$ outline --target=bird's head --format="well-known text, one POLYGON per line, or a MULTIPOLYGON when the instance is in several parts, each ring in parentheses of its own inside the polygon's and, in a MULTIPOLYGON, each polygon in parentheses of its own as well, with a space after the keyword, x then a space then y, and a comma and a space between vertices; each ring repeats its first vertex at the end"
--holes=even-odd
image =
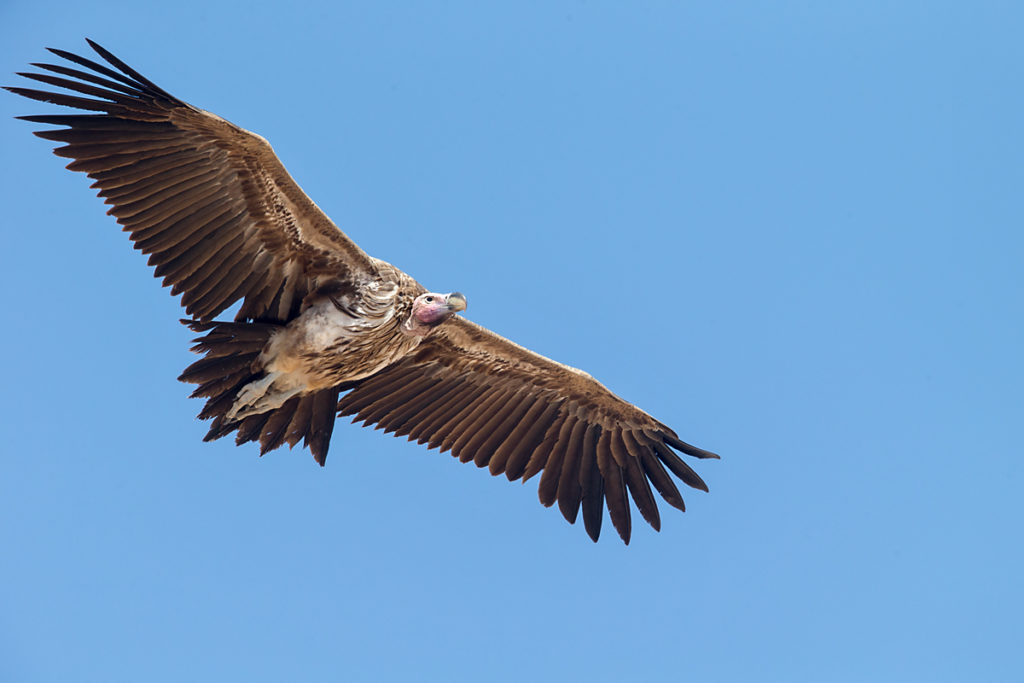
POLYGON ((426 336, 433 329, 448 320, 457 313, 466 309, 467 303, 465 296, 457 292, 446 294, 428 292, 418 296, 413 302, 409 317, 403 324, 402 329, 408 334, 416 336, 426 336))

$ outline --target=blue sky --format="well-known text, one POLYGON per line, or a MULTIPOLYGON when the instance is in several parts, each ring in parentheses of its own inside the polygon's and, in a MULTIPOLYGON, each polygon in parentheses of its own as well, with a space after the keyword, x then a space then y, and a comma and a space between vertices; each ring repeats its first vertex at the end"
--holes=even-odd
POLYGON ((0 284, 6 308, 0 532, 0 678, 13 681, 548 680, 1020 680, 1024 668, 1021 423, 1024 329, 1021 212, 1024 49, 1019 5, 1011 3, 354 3, 225 5, 187 0, 174 3, 4 3, 0 8, 0 70, 7 85, 49 46, 84 52, 89 35, 172 93, 265 136, 308 194, 366 250, 405 269, 430 288, 467 294, 468 317, 546 355, 584 369, 723 460, 697 464, 711 493, 689 492, 685 515, 664 506, 661 534, 638 524, 628 549, 607 529, 600 545, 536 502, 536 482, 516 486, 435 452, 339 421, 325 470, 300 450, 258 458, 256 448, 201 443, 200 405, 175 378, 192 359, 178 308, 86 185, 13 117, 47 108, 0 94, 1 188, 4 210, 0 284))

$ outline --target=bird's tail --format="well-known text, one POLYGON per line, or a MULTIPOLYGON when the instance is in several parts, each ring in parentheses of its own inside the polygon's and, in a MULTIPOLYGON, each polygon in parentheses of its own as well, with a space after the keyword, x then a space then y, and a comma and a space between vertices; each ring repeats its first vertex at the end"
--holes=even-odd
POLYGON ((182 320, 193 331, 206 334, 195 339, 192 350, 205 356, 185 369, 178 380, 199 385, 190 397, 208 399, 198 418, 213 420, 204 441, 212 441, 237 430, 236 444, 259 441, 261 455, 287 442, 291 447, 303 439, 318 463, 324 465, 333 428, 339 389, 333 388, 294 396, 276 408, 234 419, 227 416, 242 389, 264 375, 258 363, 258 357, 273 332, 281 328, 276 324, 182 320))

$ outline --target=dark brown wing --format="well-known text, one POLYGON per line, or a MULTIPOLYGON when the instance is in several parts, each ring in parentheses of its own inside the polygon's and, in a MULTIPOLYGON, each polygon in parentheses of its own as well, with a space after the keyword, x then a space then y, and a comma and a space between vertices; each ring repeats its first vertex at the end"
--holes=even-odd
POLYGON ((210 113, 190 106, 161 89, 91 40, 90 44, 114 69, 59 49, 50 51, 78 66, 33 64, 49 73, 22 73, 25 77, 86 96, 13 87, 6 89, 29 98, 93 112, 89 114, 24 116, 25 120, 68 127, 35 133, 42 138, 68 143, 54 153, 74 160, 67 168, 89 174, 116 218, 129 233, 136 248, 150 255, 149 262, 193 317, 207 321, 240 299, 244 299, 237 319, 283 322, 295 316, 304 296, 328 278, 355 286, 375 273, 374 260, 348 239, 295 183, 265 140, 210 113))
POLYGON ((629 495, 640 512, 655 529, 660 529, 660 516, 651 486, 671 505, 683 511, 685 505, 670 473, 692 487, 707 491, 705 483, 672 449, 700 458, 718 458, 714 454, 682 442, 672 430, 633 405, 623 401, 586 373, 545 358, 464 319, 456 318, 435 330, 411 356, 361 382, 338 403, 339 415, 355 415, 355 421, 376 424, 387 431, 451 452, 462 461, 488 467, 493 475, 504 472, 509 480, 526 479, 541 472, 538 496, 546 507, 557 502, 564 517, 573 524, 582 505, 585 528, 592 539, 598 540, 605 501, 617 532, 628 544, 631 530, 629 495))

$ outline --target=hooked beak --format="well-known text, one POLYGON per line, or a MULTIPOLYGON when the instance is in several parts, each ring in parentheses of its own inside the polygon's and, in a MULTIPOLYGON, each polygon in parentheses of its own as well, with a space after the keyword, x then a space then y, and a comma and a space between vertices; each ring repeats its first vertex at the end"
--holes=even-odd
POLYGON ((458 312, 466 310, 467 306, 467 302, 465 296, 457 291, 447 295, 446 302, 449 311, 458 312))

